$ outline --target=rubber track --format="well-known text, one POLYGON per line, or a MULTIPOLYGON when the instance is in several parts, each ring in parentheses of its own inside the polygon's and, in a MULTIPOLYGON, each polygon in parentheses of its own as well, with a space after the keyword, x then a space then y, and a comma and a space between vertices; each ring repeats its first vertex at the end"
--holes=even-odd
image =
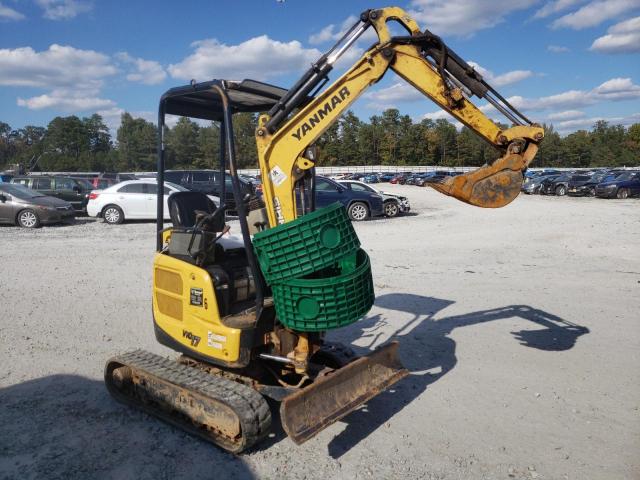
POLYGON ((109 390, 116 399, 124 403, 141 409, 178 427, 234 453, 238 453, 248 448, 260 440, 270 431, 271 415, 267 402, 258 392, 247 386, 231 380, 206 373, 199 369, 187 366, 143 350, 136 350, 110 359, 105 366, 105 382, 109 390), (110 368, 114 363, 120 366, 127 366, 142 376, 146 373, 181 388, 213 399, 230 407, 238 416, 241 427, 241 439, 232 439, 225 437, 226 441, 220 442, 207 430, 195 427, 191 423, 149 407, 118 390, 109 374, 110 368))

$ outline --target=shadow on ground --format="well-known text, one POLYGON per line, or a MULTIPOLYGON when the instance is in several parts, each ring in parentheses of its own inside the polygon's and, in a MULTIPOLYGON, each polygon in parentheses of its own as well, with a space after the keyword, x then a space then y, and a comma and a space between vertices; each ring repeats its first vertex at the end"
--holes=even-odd
POLYGON ((254 475, 240 457, 233 456, 133 409, 122 406, 110 398, 102 382, 73 375, 54 375, 0 389, 0 478, 95 479, 185 479, 218 477, 227 479, 254 479, 254 475))
MULTIPOLYGON (((233 456, 133 409, 122 406, 110 398, 102 382, 73 375, 53 375, 0 389, 0 471, 2 478, 46 478, 50 479, 105 478, 165 479, 209 477, 219 471, 225 479, 251 479, 255 477, 241 457, 233 456)), ((347 427, 328 444, 329 454, 336 459, 356 445, 420 395, 432 384, 454 368, 457 362, 455 353, 456 343, 449 336, 454 329, 518 316, 532 323, 533 329, 512 332, 515 339, 525 347, 548 351, 562 351, 572 348, 580 336, 590 332, 587 328, 573 324, 547 312, 523 305, 515 305, 434 320, 435 314, 454 302, 448 300, 405 294, 391 294, 378 297, 375 303, 380 307, 412 314, 409 320, 389 336, 387 322, 376 314, 340 331, 340 342, 366 341, 365 347, 355 347, 362 354, 383 342, 402 337, 401 354, 406 367, 413 373, 393 388, 370 401, 364 409, 357 410, 342 420, 347 427)), ((277 405, 272 405, 274 412, 272 434, 252 451, 267 449, 285 438, 277 414, 277 405)))
POLYGON ((532 322, 532 329, 510 332, 522 346, 552 352, 572 349, 579 337, 590 332, 588 328, 574 324, 547 312, 524 305, 515 305, 442 318, 435 320, 434 315, 453 303, 453 301, 410 294, 388 294, 376 297, 376 305, 385 309, 408 313, 413 315, 406 323, 389 335, 388 322, 379 315, 374 315, 352 325, 341 332, 339 340, 344 343, 352 343, 357 340, 359 345, 366 338, 365 347, 354 347, 358 354, 366 354, 369 350, 383 342, 401 339, 400 354, 406 367, 412 374, 389 390, 371 400, 365 408, 356 411, 341 420, 347 427, 331 441, 328 447, 330 455, 337 459, 386 422, 394 415, 424 392, 430 384, 434 383, 454 368, 457 362, 455 341, 448 336, 455 329, 515 317, 532 322))

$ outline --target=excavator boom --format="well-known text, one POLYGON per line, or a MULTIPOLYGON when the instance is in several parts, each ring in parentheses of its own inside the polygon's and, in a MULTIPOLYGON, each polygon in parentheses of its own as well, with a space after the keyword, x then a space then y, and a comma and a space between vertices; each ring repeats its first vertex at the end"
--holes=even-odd
POLYGON ((523 172, 534 158, 544 133, 541 127, 532 123, 483 79, 481 75, 455 53, 438 37, 427 30, 423 32, 412 18, 400 8, 391 7, 364 11, 360 18, 331 49, 320 58, 267 114, 260 117, 256 135, 267 213, 270 226, 286 223, 297 218, 296 185, 315 164, 315 158, 305 152, 352 104, 368 88, 377 82, 391 69, 411 85, 503 153, 500 159, 475 171, 449 179, 440 184, 428 184, 440 192, 479 207, 501 207, 511 202, 519 193, 523 172), (379 40, 344 74, 319 94, 314 93, 328 81, 328 76, 338 58, 369 28, 374 28, 379 40), (501 113, 514 125, 510 128, 502 129, 469 100, 473 96, 486 100, 489 106, 501 113), (397 22, 408 32, 407 36, 392 36, 387 24, 392 21, 397 22))

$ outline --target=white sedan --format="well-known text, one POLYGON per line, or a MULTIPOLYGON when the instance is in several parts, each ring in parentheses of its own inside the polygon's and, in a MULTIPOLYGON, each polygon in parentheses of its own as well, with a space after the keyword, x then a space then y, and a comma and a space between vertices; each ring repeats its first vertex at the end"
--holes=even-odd
MULTIPOLYGON (((157 219, 157 183, 155 179, 140 179, 124 181, 103 190, 95 190, 90 193, 87 208, 88 215, 95 217, 102 217, 108 224, 121 224, 127 219, 157 219)), ((164 219, 169 219, 168 200, 169 195, 175 192, 188 191, 185 187, 169 182, 164 183, 164 219)), ((220 204, 218 198, 210 196, 216 205, 220 204)))

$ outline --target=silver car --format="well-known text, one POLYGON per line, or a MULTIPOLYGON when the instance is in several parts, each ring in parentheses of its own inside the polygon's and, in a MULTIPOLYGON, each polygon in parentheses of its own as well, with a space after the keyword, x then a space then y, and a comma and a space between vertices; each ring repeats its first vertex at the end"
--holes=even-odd
POLYGON ((71 203, 57 198, 45 195, 19 184, 0 183, 0 223, 16 224, 25 228, 36 228, 42 225, 56 223, 64 221, 72 221, 75 217, 75 212, 71 203))

